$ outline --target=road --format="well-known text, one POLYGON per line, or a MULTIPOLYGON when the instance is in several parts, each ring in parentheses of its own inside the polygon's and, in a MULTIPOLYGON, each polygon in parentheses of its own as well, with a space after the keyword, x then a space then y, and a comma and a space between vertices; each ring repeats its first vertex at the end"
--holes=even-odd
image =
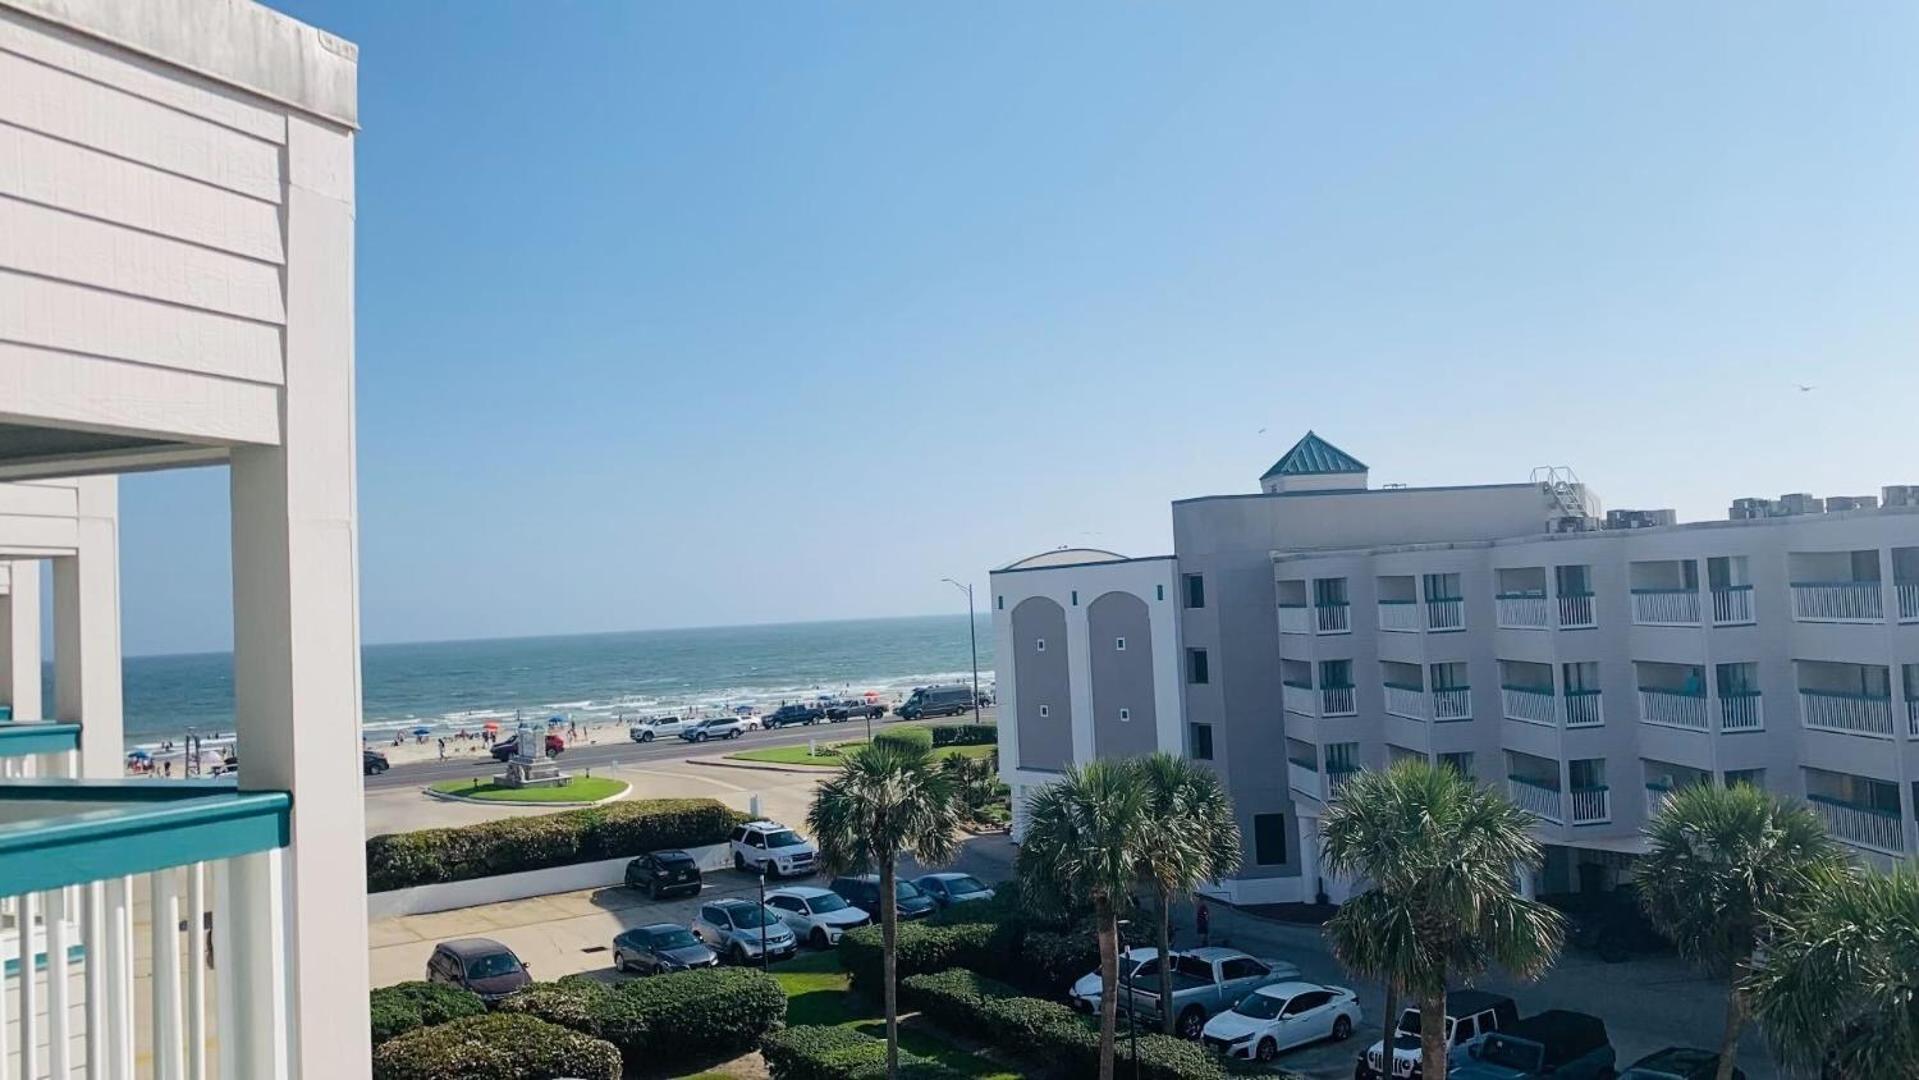
MULTIPOLYGON (((639 764, 684 758, 695 751, 709 752, 724 747, 730 751, 762 747, 803 744, 814 737, 826 742, 862 737, 867 727, 861 720, 747 733, 732 742, 695 744, 676 738, 639 745, 630 741, 571 746, 559 760, 569 770, 639 764)), ((438 781, 471 777, 477 761, 471 754, 442 760, 395 765, 385 773, 364 778, 367 791, 422 787, 438 781)), ((890 716, 872 724, 876 731, 900 721, 890 716)), ((995 708, 982 709, 982 719, 990 723, 996 719, 995 708)), ((944 719, 936 722, 964 722, 970 720, 970 714, 963 718, 944 719)))

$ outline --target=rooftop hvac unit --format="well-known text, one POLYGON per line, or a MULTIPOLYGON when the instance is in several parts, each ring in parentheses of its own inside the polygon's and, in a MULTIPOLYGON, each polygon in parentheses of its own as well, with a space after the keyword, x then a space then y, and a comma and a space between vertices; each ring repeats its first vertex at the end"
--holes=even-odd
POLYGON ((1882 504, 1887 507, 1908 507, 1919 506, 1919 485, 1890 485, 1882 487, 1882 504))
POLYGON ((1869 496, 1831 496, 1825 500, 1827 512, 1840 512, 1852 510, 1867 510, 1876 509, 1878 505, 1878 497, 1869 496))
POLYGON ((1618 509, 1609 510, 1606 514, 1603 527, 1607 530, 1648 528, 1676 524, 1676 511, 1672 509, 1644 510, 1618 509))
POLYGON ((1774 512, 1773 499, 1750 497, 1734 499, 1728 511, 1729 520, 1750 520, 1772 516, 1774 512))
POLYGON ((1807 493, 1790 493, 1781 495, 1777 501, 1774 512, 1778 516, 1788 516, 1818 514, 1826 512, 1826 501, 1807 493))

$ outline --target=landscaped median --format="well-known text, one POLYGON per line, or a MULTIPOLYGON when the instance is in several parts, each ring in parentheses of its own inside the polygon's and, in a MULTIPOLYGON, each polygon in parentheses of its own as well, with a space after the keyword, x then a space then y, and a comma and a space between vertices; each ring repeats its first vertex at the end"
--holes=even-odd
MULTIPOLYGON (((936 760, 957 756, 976 758, 988 757, 997 752, 997 727, 990 724, 919 725, 892 725, 876 734, 875 739, 911 742, 932 749, 936 760)), ((829 742, 817 742, 817 754, 814 744, 771 747, 741 751, 727 755, 728 759, 751 763, 832 768, 839 766, 843 756, 866 744, 863 737, 829 742)))
POLYGON ((427 790, 429 794, 446 799, 484 803, 513 804, 556 804, 593 805, 617 799, 630 791, 630 784, 621 780, 592 777, 571 777, 565 783, 530 787, 517 787, 482 778, 475 778, 444 781, 431 785, 427 790))

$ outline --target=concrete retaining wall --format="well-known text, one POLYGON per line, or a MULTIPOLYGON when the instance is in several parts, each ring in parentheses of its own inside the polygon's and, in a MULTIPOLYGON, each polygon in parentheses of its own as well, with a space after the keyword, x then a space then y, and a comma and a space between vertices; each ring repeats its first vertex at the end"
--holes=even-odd
MULTIPOLYGON (((367 898, 370 918, 431 913, 511 900, 603 887, 623 883, 626 857, 443 884, 429 885, 372 894, 367 898)), ((730 847, 724 843, 686 849, 704 873, 731 866, 730 847)))

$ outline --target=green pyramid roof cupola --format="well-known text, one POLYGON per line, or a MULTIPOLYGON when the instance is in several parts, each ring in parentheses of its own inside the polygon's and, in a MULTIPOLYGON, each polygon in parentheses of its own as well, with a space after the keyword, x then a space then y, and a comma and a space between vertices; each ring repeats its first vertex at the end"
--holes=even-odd
POLYGON ((1365 473, 1369 468, 1363 463, 1310 430, 1261 477, 1262 481, 1284 476, 1302 476, 1365 473))

